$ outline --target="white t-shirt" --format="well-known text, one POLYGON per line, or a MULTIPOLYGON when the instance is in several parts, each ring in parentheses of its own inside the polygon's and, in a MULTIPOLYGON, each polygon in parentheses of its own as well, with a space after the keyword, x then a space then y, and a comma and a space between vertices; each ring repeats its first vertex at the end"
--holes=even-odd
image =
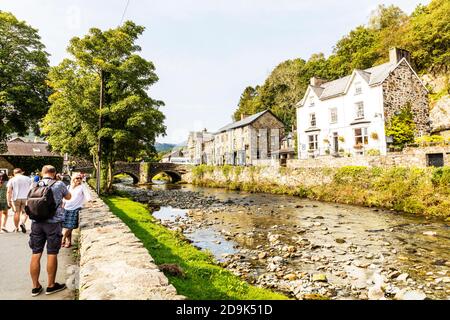
POLYGON ((71 199, 69 200, 64 200, 64 209, 69 210, 73 210, 78 209, 83 207, 84 203, 85 203, 91 200, 91 196, 89 191, 85 184, 84 183, 74 188, 70 186, 68 186, 68 190, 70 191, 71 195, 71 199))
POLYGON ((26 176, 22 175, 17 175, 8 181, 7 187, 11 187, 13 192, 13 196, 12 201, 27 199, 28 195, 31 185, 32 182, 30 178, 26 176))

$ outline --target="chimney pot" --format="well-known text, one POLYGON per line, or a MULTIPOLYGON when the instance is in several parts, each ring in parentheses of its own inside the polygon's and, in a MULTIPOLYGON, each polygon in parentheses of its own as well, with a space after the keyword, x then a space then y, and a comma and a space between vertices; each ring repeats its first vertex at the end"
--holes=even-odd
POLYGON ((312 77, 310 80, 310 85, 315 87, 319 87, 320 86, 324 83, 326 82, 326 80, 315 77, 312 77))
POLYGON ((410 52, 404 49, 394 47, 390 49, 389 54, 390 62, 395 64, 398 63, 404 58, 411 64, 411 56, 410 52))

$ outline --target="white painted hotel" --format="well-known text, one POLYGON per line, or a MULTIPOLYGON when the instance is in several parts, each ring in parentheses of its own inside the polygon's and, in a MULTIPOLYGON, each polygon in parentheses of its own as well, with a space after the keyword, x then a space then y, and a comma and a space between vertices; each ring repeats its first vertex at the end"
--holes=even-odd
POLYGON ((362 155, 373 152, 385 155, 387 151, 387 145, 388 139, 385 133, 385 121, 407 103, 412 105, 413 113, 418 113, 418 129, 426 128, 418 131, 417 135, 426 134, 427 128, 426 118, 428 114, 425 88, 409 63, 409 52, 395 48, 390 51, 390 62, 364 70, 354 70, 352 74, 343 78, 328 82, 313 77, 304 97, 297 106, 298 159, 304 159, 330 155, 362 155))

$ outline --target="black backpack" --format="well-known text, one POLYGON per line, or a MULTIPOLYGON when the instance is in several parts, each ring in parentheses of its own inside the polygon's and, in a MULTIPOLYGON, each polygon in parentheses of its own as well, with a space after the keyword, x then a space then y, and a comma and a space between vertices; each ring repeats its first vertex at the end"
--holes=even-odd
POLYGON ((56 180, 46 186, 40 186, 39 183, 31 188, 28 194, 27 203, 25 207, 25 211, 28 216, 34 221, 41 222, 51 218, 55 215, 58 207, 54 199, 53 192, 51 188, 57 181, 56 180))

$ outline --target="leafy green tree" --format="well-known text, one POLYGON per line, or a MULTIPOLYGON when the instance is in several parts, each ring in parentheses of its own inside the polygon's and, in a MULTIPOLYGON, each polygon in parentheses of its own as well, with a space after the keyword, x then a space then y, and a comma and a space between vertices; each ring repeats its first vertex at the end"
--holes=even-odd
POLYGON ((376 10, 373 11, 369 21, 369 28, 375 31, 376 37, 374 48, 373 48, 379 57, 375 64, 380 64, 389 61, 389 49, 393 47, 405 47, 405 37, 409 21, 409 16, 398 7, 393 5, 387 7, 384 5, 379 5, 376 10))
POLYGON ((427 70, 435 73, 440 72, 446 73, 449 71, 450 61, 450 1, 446 0, 432 0, 428 6, 418 6, 411 17, 407 31, 405 42, 407 48, 411 51, 414 58, 420 71, 427 70))
POLYGON ((376 44, 377 36, 375 31, 369 28, 363 26, 359 26, 354 30, 337 42, 332 55, 329 59, 330 72, 334 78, 342 77, 348 75, 355 69, 366 69, 372 67, 375 62, 379 59, 379 55, 376 51, 376 44))
POLYGON ((251 115, 259 112, 259 108, 257 107, 261 105, 258 100, 258 95, 259 85, 255 88, 248 86, 244 91, 241 96, 239 101, 238 108, 233 115, 233 119, 236 121, 240 120, 242 114, 247 115, 251 115))
POLYGON ((0 11, 0 135, 0 149, 5 150, 5 141, 11 133, 25 134, 31 129, 38 133, 39 121, 46 113, 49 105, 47 100, 49 93, 49 89, 45 82, 49 67, 48 56, 38 34, 38 31, 17 18, 10 13, 0 11))
POLYGON ((403 148, 406 144, 415 142, 416 125, 413 118, 413 114, 411 110, 410 106, 405 106, 400 112, 392 117, 387 124, 386 129, 386 135, 393 137, 393 143, 394 147, 403 148))
POLYGON ((150 98, 146 90, 158 80, 153 63, 144 59, 135 53, 141 49, 134 43, 145 29, 127 20, 121 27, 104 31, 94 28, 90 29, 89 34, 82 38, 75 37, 70 42, 68 49, 73 58, 64 60, 61 64, 51 70, 49 83, 55 92, 50 98, 52 105, 44 121, 43 131, 54 149, 72 154, 91 155, 96 163, 98 140, 101 139, 103 171, 106 179, 105 192, 112 188, 114 165, 116 161, 126 161, 156 154, 154 147, 156 137, 165 133, 164 116, 159 109, 164 103, 150 98), (100 96, 99 91, 102 74, 104 77, 105 89, 105 103, 101 112, 102 124, 100 129, 98 119, 100 114, 99 105, 100 96))

